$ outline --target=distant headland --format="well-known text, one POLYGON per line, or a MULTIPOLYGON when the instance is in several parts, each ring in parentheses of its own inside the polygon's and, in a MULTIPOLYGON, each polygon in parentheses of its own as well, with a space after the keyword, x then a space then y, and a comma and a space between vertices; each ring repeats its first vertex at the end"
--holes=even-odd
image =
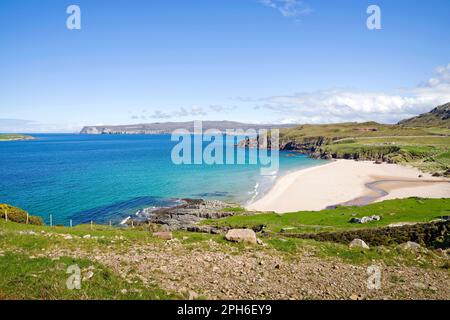
POLYGON ((27 135, 17 134, 0 134, 0 141, 15 141, 28 140, 32 140, 36 139, 35 137, 27 135))
MULTIPOLYGON (((187 122, 167 122, 142 124, 128 125, 116 125, 94 126, 86 126, 81 130, 80 134, 169 134, 178 129, 185 129, 193 133, 194 125, 194 121, 189 121, 187 122)), ((259 129, 292 128, 298 126, 298 124, 251 124, 232 121, 202 121, 203 130, 216 129, 221 131, 236 129, 248 130, 249 129, 259 129)))

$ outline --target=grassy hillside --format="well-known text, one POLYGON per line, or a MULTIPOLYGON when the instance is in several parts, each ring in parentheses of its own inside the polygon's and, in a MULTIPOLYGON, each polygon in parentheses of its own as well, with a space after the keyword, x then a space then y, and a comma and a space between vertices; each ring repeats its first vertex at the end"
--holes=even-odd
POLYGON ((5 219, 6 221, 6 217, 9 221, 20 223, 26 223, 34 225, 43 225, 43 223, 42 218, 35 216, 30 216, 26 211, 16 207, 5 204, 0 204, 0 219, 5 219), (28 216, 28 220, 27 222, 27 218, 28 216))
POLYGON ((262 224, 266 226, 266 230, 275 233, 287 228, 290 233, 304 233, 347 230, 362 228, 374 228, 386 226, 393 223, 406 222, 429 222, 442 216, 446 216, 450 215, 450 199, 430 199, 408 198, 410 199, 389 200, 360 207, 348 207, 344 206, 317 212, 310 212, 306 211, 282 214, 270 213, 251 215, 242 214, 216 220, 204 220, 202 224, 217 226, 253 228, 262 224), (378 215, 382 217, 381 221, 377 221, 366 224, 355 224, 349 222, 351 218, 359 218, 372 215, 378 215))
POLYGON ((443 174, 450 174, 450 130, 445 128, 412 128, 396 125, 384 125, 371 122, 366 123, 350 123, 323 125, 306 125, 295 128, 280 131, 280 141, 282 148, 304 151, 314 157, 327 159, 336 158, 368 160, 378 160, 403 164, 409 164, 427 172, 443 174))
MULTIPOLYGON (((0 219, 0 299, 177 299, 181 298, 246 299, 348 299, 355 294, 364 299, 377 299, 388 298, 403 299, 418 298, 449 299, 446 281, 441 280, 448 276, 448 257, 436 250, 422 250, 418 252, 399 250, 395 247, 374 247, 367 250, 362 250, 337 243, 330 243, 299 239, 287 239, 277 234, 263 239, 264 245, 248 245, 226 241, 223 235, 202 234, 177 231, 173 233, 174 240, 166 241, 154 237, 146 227, 136 228, 119 228, 95 225, 82 225, 72 228, 21 224, 0 219), (383 287, 379 290, 368 290, 366 286, 366 267, 374 264, 381 265, 383 269, 383 287), (67 268, 76 264, 81 270, 82 282, 80 290, 69 290, 65 284, 69 276, 67 268), (413 284, 424 277, 428 280, 419 286, 413 284)), ((382 214, 384 219, 378 225, 402 221, 428 221, 443 214, 448 214, 449 200, 408 200, 388 201, 367 207, 345 208, 315 214, 306 212, 294 213, 281 216, 270 214, 247 216, 241 215, 211 222, 225 225, 248 226, 264 222, 269 230, 277 231, 283 228, 293 228, 290 232, 353 228, 346 223, 349 217, 371 214, 382 214)), ((236 213, 243 214, 242 210, 235 209, 236 213)))
POLYGON ((445 128, 450 129, 450 103, 448 103, 437 107, 431 111, 427 113, 425 113, 413 118, 405 120, 399 122, 400 125, 407 127, 441 127, 445 128))
POLYGON ((435 134, 424 128, 407 128, 396 125, 387 125, 374 122, 368 122, 364 123, 343 123, 335 124, 313 125, 304 125, 294 128, 281 130, 280 134, 280 138, 282 142, 293 140, 297 142, 309 141, 311 139, 320 137, 324 137, 332 141, 344 138, 359 137, 375 137, 398 136, 426 136, 435 134))
POLYGON ((374 159, 379 159, 390 162, 402 164, 408 164, 427 172, 446 174, 450 167, 450 136, 444 137, 424 137, 394 137, 372 138, 353 138, 340 140, 323 146, 320 150, 321 153, 330 154, 337 158, 350 158, 359 155, 363 158, 366 157, 374 159))

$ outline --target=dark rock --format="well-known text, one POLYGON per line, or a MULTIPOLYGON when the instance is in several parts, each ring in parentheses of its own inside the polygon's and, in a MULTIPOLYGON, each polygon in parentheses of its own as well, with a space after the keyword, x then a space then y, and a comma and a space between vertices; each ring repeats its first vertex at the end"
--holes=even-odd
POLYGON ((431 175, 434 177, 440 177, 443 175, 441 173, 437 172, 436 172, 431 175))
POLYGON ((378 221, 382 219, 380 218, 382 217, 374 215, 372 216, 367 216, 360 218, 351 218, 349 222, 352 223, 364 224, 370 222, 374 221, 378 221))
POLYGON ((372 246, 376 246, 398 244, 404 243, 408 241, 413 241, 429 248, 440 248, 445 249, 450 248, 450 237, 448 236, 450 231, 450 221, 439 220, 434 222, 424 223, 403 224, 398 226, 392 226, 376 228, 342 231, 305 234, 291 233, 293 234, 282 234, 286 237, 305 239, 310 239, 318 241, 324 241, 341 243, 346 244, 350 243, 354 239, 361 239, 372 246))
POLYGON ((211 226, 204 226, 192 225, 194 226, 190 226, 186 227, 186 231, 193 232, 201 233, 216 234, 220 234, 227 231, 229 229, 227 228, 219 228, 211 226))
POLYGON ((183 199, 183 203, 177 206, 168 208, 162 208, 148 212, 148 218, 147 223, 152 223, 161 225, 165 225, 171 230, 187 230, 187 228, 191 228, 200 221, 206 219, 216 219, 231 216, 235 213, 231 212, 226 212, 222 210, 230 205, 220 201, 196 199, 183 199))

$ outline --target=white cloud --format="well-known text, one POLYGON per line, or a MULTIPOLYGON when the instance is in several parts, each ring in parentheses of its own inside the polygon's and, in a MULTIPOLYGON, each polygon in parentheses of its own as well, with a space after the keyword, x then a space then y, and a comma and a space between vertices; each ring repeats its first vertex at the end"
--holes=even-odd
POLYGON ((426 85, 426 86, 431 87, 436 87, 442 84, 450 84, 450 63, 446 66, 442 66, 437 68, 435 72, 435 76, 433 78, 429 79, 426 85))
POLYGON ((209 108, 210 109, 215 112, 227 112, 232 111, 238 108, 235 106, 230 106, 214 105, 210 105, 209 108))
POLYGON ((170 114, 162 112, 161 110, 156 110, 152 113, 154 114, 149 115, 148 118, 159 119, 168 119, 172 117, 170 114))
MULTIPOLYGON (((147 116, 143 116, 140 118, 145 119, 167 119, 181 117, 189 117, 206 116, 207 112, 200 106, 195 105, 188 108, 182 107, 179 108, 179 109, 172 112, 164 112, 160 110, 154 110, 153 113, 147 116)), ((133 116, 132 119, 139 119, 139 116, 133 116)))
POLYGON ((188 108, 181 107, 179 111, 175 112, 175 116, 181 117, 198 116, 204 116, 208 114, 203 110, 203 108, 195 105, 188 108))
POLYGON ((270 7, 278 11, 285 17, 297 17, 310 14, 313 10, 310 8, 301 1, 297 0, 259 0, 264 5, 270 7))
POLYGON ((389 94, 381 92, 341 89, 333 89, 301 93, 284 96, 275 96, 263 99, 263 104, 255 107, 270 110, 281 117, 280 121, 285 122, 310 123, 326 123, 352 121, 375 121, 387 123, 394 123, 406 118, 412 117, 430 110, 438 105, 450 102, 450 65, 437 69, 434 77, 421 86, 402 91, 395 94, 389 94))
POLYGON ((196 105, 187 108, 181 107, 177 110, 170 112, 164 112, 160 110, 156 110, 151 114, 147 116, 144 115, 140 116, 132 116, 132 119, 164 119, 177 118, 194 117, 198 117, 207 116, 208 112, 204 109, 209 109, 209 111, 217 113, 229 112, 234 110, 238 107, 234 106, 210 105, 206 108, 196 105))

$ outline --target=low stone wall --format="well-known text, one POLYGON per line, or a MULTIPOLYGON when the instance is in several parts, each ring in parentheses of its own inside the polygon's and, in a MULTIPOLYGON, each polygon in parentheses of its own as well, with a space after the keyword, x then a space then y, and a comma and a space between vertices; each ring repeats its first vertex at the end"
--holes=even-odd
POLYGON ((283 236, 288 237, 306 239, 312 239, 318 241, 334 242, 348 244, 354 239, 361 239, 371 246, 375 246, 397 244, 413 241, 427 247, 434 248, 439 248, 446 249, 450 247, 450 221, 438 221, 429 223, 420 223, 412 225, 407 225, 396 227, 388 227, 356 230, 335 232, 326 232, 314 234, 290 234, 282 233, 283 236))

